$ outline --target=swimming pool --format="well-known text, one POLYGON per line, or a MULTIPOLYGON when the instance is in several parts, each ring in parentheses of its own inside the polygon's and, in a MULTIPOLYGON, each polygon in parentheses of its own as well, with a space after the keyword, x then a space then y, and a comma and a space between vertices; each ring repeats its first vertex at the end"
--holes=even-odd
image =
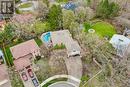
POLYGON ((48 32, 42 35, 42 41, 47 43, 50 42, 51 36, 51 32, 48 32))

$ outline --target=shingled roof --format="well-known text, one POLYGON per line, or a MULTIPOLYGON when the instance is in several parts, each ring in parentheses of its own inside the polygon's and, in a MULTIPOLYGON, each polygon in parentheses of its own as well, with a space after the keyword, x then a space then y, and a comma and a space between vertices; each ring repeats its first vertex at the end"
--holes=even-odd
POLYGON ((25 56, 32 53, 32 52, 36 51, 40 49, 34 39, 27 41, 17 45, 10 48, 12 54, 15 59, 17 59, 25 56))

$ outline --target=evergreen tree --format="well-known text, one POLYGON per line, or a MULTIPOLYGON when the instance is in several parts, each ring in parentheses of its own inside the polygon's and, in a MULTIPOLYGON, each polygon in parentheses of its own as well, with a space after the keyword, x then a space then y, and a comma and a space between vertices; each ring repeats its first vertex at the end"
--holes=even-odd
POLYGON ((53 5, 50 9, 48 16, 48 23, 50 24, 51 30, 56 30, 62 28, 62 11, 60 6, 58 5, 53 5))
POLYGON ((117 3, 111 2, 111 3, 107 0, 102 0, 99 4, 96 10, 96 13, 97 17, 106 18, 110 18, 118 15, 119 9, 119 5, 115 4, 117 3))

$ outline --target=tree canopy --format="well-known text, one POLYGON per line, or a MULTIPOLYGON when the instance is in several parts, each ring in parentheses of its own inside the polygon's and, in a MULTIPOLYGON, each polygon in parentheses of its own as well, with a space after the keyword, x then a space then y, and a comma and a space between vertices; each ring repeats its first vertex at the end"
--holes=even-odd
POLYGON ((58 5, 54 5, 50 8, 49 12, 48 17, 47 21, 48 19, 48 23, 50 23, 50 26, 51 30, 56 30, 62 27, 62 11, 60 6, 58 5))
POLYGON ((119 12, 119 8, 120 9, 118 4, 114 3, 115 2, 110 2, 107 0, 102 0, 99 4, 96 10, 96 15, 97 17, 106 18, 111 18, 117 16, 119 12))

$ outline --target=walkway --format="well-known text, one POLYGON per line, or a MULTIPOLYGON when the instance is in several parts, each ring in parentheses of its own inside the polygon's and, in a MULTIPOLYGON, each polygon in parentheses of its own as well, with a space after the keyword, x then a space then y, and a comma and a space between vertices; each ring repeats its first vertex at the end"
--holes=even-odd
MULTIPOLYGON (((65 60, 68 72, 68 75, 70 75, 80 80, 82 76, 82 62, 80 56, 78 56, 74 57, 66 58, 65 60)), ((80 83, 75 83, 73 80, 69 79, 68 78, 68 82, 75 84, 77 87, 79 87, 80 83)))

